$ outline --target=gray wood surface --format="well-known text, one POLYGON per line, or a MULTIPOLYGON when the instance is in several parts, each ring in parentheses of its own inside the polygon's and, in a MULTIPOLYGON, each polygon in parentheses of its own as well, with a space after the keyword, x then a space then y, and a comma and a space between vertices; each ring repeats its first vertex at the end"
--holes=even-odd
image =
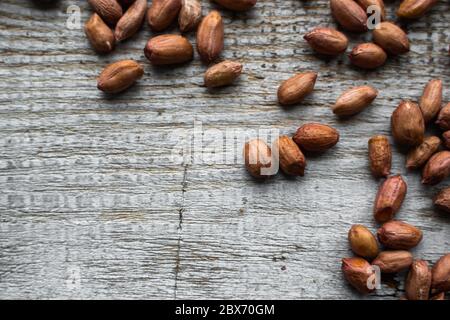
MULTIPOLYGON (((351 255, 346 237, 351 224, 363 223, 375 231, 377 226, 372 217, 372 207, 378 183, 368 172, 367 141, 374 134, 390 134, 389 123, 390 114, 402 98, 417 99, 429 78, 438 77, 444 79, 445 101, 450 100, 449 83, 450 4, 443 0, 424 18, 406 25, 412 45, 411 52, 398 58, 391 58, 385 66, 373 72, 363 72, 350 66, 346 55, 327 62, 315 56, 301 37, 316 25, 334 25, 327 1, 260 0, 253 11, 238 14, 223 10, 226 37, 223 57, 242 61, 246 72, 234 86, 209 92, 201 85, 205 67, 197 57, 192 63, 174 68, 154 68, 144 59, 143 50, 146 41, 152 34, 147 25, 132 39, 119 45, 113 54, 98 57, 90 47, 82 29, 68 29, 66 25, 68 5, 79 5, 83 24, 89 16, 90 9, 85 1, 62 0, 46 8, 25 0, 2 0, 0 6, 0 260, 0 298, 103 298, 154 298, 347 299, 398 299, 403 293, 403 274, 387 279, 380 290, 368 297, 361 297, 346 284, 340 271, 340 258, 351 255), (313 121, 327 123, 339 129, 342 139, 335 148, 320 156, 309 157, 306 177, 294 179, 280 175, 265 183, 257 183, 248 176, 241 163, 220 163, 198 159, 183 162, 180 154, 191 136, 195 121, 202 124, 203 130, 236 130, 279 129, 281 133, 291 135, 303 123, 313 121), (131 57, 145 64, 145 75, 138 84, 123 94, 110 98, 97 91, 95 78, 107 63, 131 57), (368 83, 379 89, 380 95, 372 106, 350 120, 340 122, 328 108, 343 90, 351 86, 368 83), (286 109, 276 104, 276 91, 280 82, 300 70, 316 70, 319 74, 315 92, 300 105, 286 109)), ((432 196, 449 181, 434 187, 422 187, 418 172, 405 172, 403 154, 395 149, 392 173, 404 174, 408 184, 408 194, 398 217, 424 230, 424 240, 413 254, 431 263, 450 250, 450 218, 432 208, 432 196)), ((209 141, 213 131, 205 134, 206 150, 212 150, 224 142, 209 141)), ((387 1, 388 17, 394 19, 398 1, 387 1)), ((351 34, 351 46, 372 36, 351 34)), ((216 5, 203 0, 205 12, 216 5)), ((188 37, 195 43, 195 34, 188 37)))

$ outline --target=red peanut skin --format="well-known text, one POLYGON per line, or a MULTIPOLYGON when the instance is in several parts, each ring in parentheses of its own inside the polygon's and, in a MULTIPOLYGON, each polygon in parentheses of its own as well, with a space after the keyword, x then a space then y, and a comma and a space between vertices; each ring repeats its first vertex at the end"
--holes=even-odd
POLYGON ((407 190, 407 186, 405 182, 400 175, 396 175, 388 178, 389 179, 385 180, 379 189, 375 200, 374 211, 374 216, 377 222, 382 223, 391 220, 400 208, 402 204, 406 194, 407 190))
POLYGON ((422 173, 422 183, 428 185, 435 185, 441 182, 450 175, 450 151, 442 151, 433 155, 429 160, 425 166, 422 173))
POLYGON ((431 285, 431 281, 432 275, 427 262, 423 260, 415 260, 411 266, 409 273, 406 280, 405 286, 405 290, 408 300, 428 300, 431 285))
POLYGON ((433 293, 447 292, 450 291, 450 253, 449 253, 439 259, 435 264, 432 269, 432 285, 433 293))
POLYGON ((226 8, 230 10, 237 11, 246 11, 250 9, 256 5, 257 0, 214 0, 214 2, 215 2, 226 8))
POLYGON ((379 242, 387 248, 391 249, 400 250, 408 250, 417 246, 421 241, 423 237, 422 231, 416 227, 410 224, 400 221, 396 220, 392 220, 383 224, 377 231, 377 235, 379 242))
POLYGON ((375 290, 368 288, 367 283, 369 279, 373 274, 373 269, 369 262, 362 258, 356 257, 351 258, 346 258, 342 259, 342 266, 341 268, 345 278, 356 290, 363 294, 367 294, 375 290))

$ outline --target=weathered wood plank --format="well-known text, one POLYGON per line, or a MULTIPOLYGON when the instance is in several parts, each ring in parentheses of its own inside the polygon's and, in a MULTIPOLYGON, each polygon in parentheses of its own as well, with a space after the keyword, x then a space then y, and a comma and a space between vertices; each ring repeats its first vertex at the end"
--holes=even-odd
MULTIPOLYGON (((334 25, 326 0, 312 2, 260 0, 253 11, 237 14, 222 10, 226 25, 225 58, 238 59, 244 63, 245 73, 234 86, 209 92, 202 85, 205 66, 198 60, 176 68, 153 68, 144 59, 143 46, 152 33, 146 25, 135 38, 118 46, 113 54, 99 57, 90 48, 82 29, 68 29, 66 9, 71 4, 80 5, 83 23, 91 12, 85 1, 58 1, 57 5, 44 10, 31 1, 5 0, 0 7, 0 136, 2 151, 0 162, 0 298, 299 298, 356 299, 361 298, 343 282, 339 259, 350 254, 345 235, 352 223, 363 223, 376 230, 371 211, 378 182, 371 178, 367 165, 367 141, 372 134, 389 134, 389 116, 401 98, 419 98, 425 83, 432 77, 441 77, 445 84, 445 100, 449 100, 449 2, 441 1, 426 17, 405 26, 412 44, 411 52, 404 56, 390 59, 384 67, 372 72, 363 72, 350 66, 345 56, 329 61, 321 60, 312 53, 302 38, 306 31, 318 25, 334 25), (301 123, 312 121, 327 122, 341 131, 341 140, 337 147, 319 157, 308 158, 307 176, 293 180, 281 175, 266 183, 257 183, 248 176, 240 163, 182 162, 190 157, 181 153, 192 133, 194 121, 205 130, 252 130, 278 128, 284 134, 292 134, 301 123), (108 98, 95 88, 95 78, 106 63, 131 57, 145 64, 145 76, 137 85, 119 96, 108 98), (338 121, 328 108, 348 86, 366 83, 379 89, 380 95, 372 106, 353 119, 338 121), (276 90, 280 82, 299 70, 315 70, 320 73, 315 92, 299 106, 288 109, 280 108, 276 102, 276 90)), ((404 171, 404 155, 395 150, 393 172, 405 174, 409 188, 407 198, 398 217, 422 228, 426 237, 413 254, 432 262, 450 249, 450 218, 433 211, 431 197, 444 185, 428 188, 421 185, 419 174, 404 171)), ((402 283, 390 286, 386 284, 371 299, 397 298, 402 295, 402 283)), ((368 34, 351 36, 351 45, 372 38, 368 34)), ((387 3, 389 17, 394 18, 395 3, 387 3)), ((204 143, 211 149, 217 144, 206 139, 204 143)), ((203 0, 206 10, 217 6, 203 0)), ((188 34, 189 39, 195 44, 195 34, 188 34)))

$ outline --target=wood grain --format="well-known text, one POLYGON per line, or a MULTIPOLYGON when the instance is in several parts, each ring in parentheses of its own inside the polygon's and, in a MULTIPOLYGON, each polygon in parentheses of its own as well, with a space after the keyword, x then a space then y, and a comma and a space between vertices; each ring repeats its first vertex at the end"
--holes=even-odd
MULTIPOLYGON (((412 52, 400 57, 390 58, 385 66, 373 72, 364 72, 350 66, 346 55, 330 61, 313 55, 302 36, 317 25, 334 25, 327 1, 260 0, 252 11, 237 14, 221 9, 225 24, 225 50, 222 58, 238 60, 244 64, 244 74, 234 86, 209 92, 203 85, 202 75, 206 69, 197 56, 192 63, 174 68, 154 68, 144 59, 143 48, 152 33, 147 25, 133 38, 119 45, 113 54, 98 57, 90 47, 82 29, 69 29, 66 25, 68 5, 78 5, 81 9, 81 22, 85 23, 91 12, 86 2, 63 0, 44 7, 36 1, 3 0, 0 9, 0 138, 2 149, 0 164, 0 298, 169 299, 177 298, 360 299, 398 299, 403 293, 403 274, 386 280, 381 289, 369 297, 361 297, 345 284, 340 271, 340 258, 351 255, 346 238, 348 230, 353 223, 364 223, 374 230, 378 227, 371 216, 378 182, 371 177, 367 159, 367 141, 374 134, 390 135, 389 116, 402 98, 418 99, 429 78, 440 77, 444 83, 444 102, 449 100, 449 78, 450 8, 448 1, 441 1, 423 18, 410 24, 400 23, 408 31, 412 52), (182 151, 192 134, 196 120, 205 130, 251 130, 277 128, 283 134, 291 134, 304 122, 317 121, 330 124, 341 132, 341 142, 322 156, 308 157, 306 177, 293 179, 280 175, 265 183, 257 183, 248 176, 241 163, 216 163, 212 161, 183 161, 182 151), (136 59, 145 65, 145 76, 133 88, 116 97, 107 97, 96 89, 96 77, 107 63, 126 58, 136 59), (371 107, 348 121, 337 120, 329 107, 344 89, 368 83, 381 92, 371 107), (315 92, 299 106, 282 108, 276 104, 276 91, 280 82, 295 72, 312 69, 319 73, 315 92)), ((409 188, 405 203, 397 217, 424 229, 424 241, 414 252, 415 256, 433 262, 450 250, 450 217, 434 211, 431 199, 448 181, 435 187, 422 187, 419 173, 405 171, 405 156, 395 148, 393 172, 404 174, 409 188)), ((350 36, 351 46, 372 39, 368 34, 350 36)), ((388 18, 393 19, 397 2, 387 3, 388 18)), ((205 140, 206 150, 214 149, 221 142, 205 140)), ((204 0, 204 12, 217 6, 204 0)), ((195 44, 195 33, 187 36, 195 44)))

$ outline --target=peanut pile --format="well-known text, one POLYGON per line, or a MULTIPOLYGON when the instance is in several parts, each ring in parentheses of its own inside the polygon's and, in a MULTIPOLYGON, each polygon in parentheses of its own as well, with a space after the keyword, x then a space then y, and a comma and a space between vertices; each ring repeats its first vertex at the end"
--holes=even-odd
MULTIPOLYGON (((180 31, 184 33, 192 31, 197 31, 196 44, 197 50, 202 61, 207 64, 216 63, 220 57, 224 47, 224 26, 221 14, 215 9, 202 18, 202 9, 200 0, 153 0, 149 8, 146 0, 88 0, 95 12, 85 26, 85 32, 94 50, 101 54, 105 54, 113 51, 117 43, 132 37, 141 28, 146 16, 148 24, 153 31, 160 32, 168 28, 177 18, 180 31)), ((191 61, 194 57, 194 48, 186 37, 176 34, 164 34, 150 38, 144 49, 145 57, 154 65, 176 65, 191 61)), ((98 89, 109 94, 116 94, 127 89, 143 76, 143 68, 139 63, 129 60, 121 60, 106 66, 98 78, 98 89)), ((204 78, 205 87, 213 88, 230 85, 241 75, 243 67, 239 62, 231 61, 223 61, 210 67, 206 72, 204 78)), ((218 4, 230 10, 241 11, 249 10, 256 4, 256 0, 215 0, 218 4)))
MULTIPOLYGON (((440 258, 431 269, 425 260, 415 259, 408 250, 418 245, 423 238, 422 230, 405 222, 394 220, 395 215, 399 211, 407 192, 407 184, 400 175, 390 176, 391 169, 392 153, 388 138, 382 135, 376 135, 369 140, 369 160, 371 172, 375 178, 387 178, 380 186, 375 201, 373 213, 375 221, 382 224, 377 233, 378 242, 385 248, 380 251, 376 238, 364 225, 353 225, 348 234, 351 249, 358 257, 342 259, 342 270, 347 281, 361 293, 369 293, 375 290, 375 286, 371 285, 375 271, 373 266, 377 266, 380 272, 391 274, 409 270, 405 285, 405 300, 445 300, 445 292, 450 291, 450 253, 440 258)), ((397 144, 409 150, 406 157, 406 168, 410 170, 422 168, 422 183, 426 185, 437 185, 450 175, 450 151, 439 151, 441 140, 438 136, 425 136, 426 125, 432 124, 434 120, 443 130, 447 130, 444 119, 448 109, 448 105, 441 109, 442 99, 442 80, 432 79, 425 87, 419 104, 409 100, 402 101, 392 114, 391 121, 392 136, 397 144)), ((450 188, 445 188, 435 198, 435 206, 442 211, 450 212, 450 188)), ((442 134, 445 142, 448 130, 442 134)))
MULTIPOLYGON (((392 152, 388 137, 378 134, 368 141, 370 170, 375 178, 384 178, 376 196, 373 213, 375 221, 381 224, 376 237, 364 225, 353 225, 348 234, 351 249, 358 257, 342 258, 342 271, 348 282, 361 293, 370 293, 376 289, 370 283, 376 265, 382 273, 395 273, 409 270, 405 286, 407 300, 445 300, 445 292, 450 291, 450 254, 445 255, 437 261, 431 270, 426 261, 414 258, 408 250, 418 245, 423 237, 422 231, 407 223, 393 219, 404 201, 407 191, 407 184, 400 175, 391 175, 392 152)), ((164 31, 177 19, 181 33, 197 31, 196 48, 201 59, 206 65, 211 65, 204 75, 204 85, 209 88, 231 85, 241 74, 243 69, 242 63, 234 61, 218 61, 224 48, 224 25, 220 12, 215 9, 202 18, 202 9, 200 0, 153 0, 149 8, 146 0, 88 0, 94 12, 85 25, 85 32, 94 50, 101 54, 112 52, 118 43, 132 37, 142 26, 145 19, 153 31, 164 31)), ((411 170, 422 168, 422 184, 437 185, 450 175, 450 151, 441 151, 441 139, 436 136, 425 136, 426 126, 435 123, 443 132, 444 147, 450 148, 450 103, 441 109, 443 85, 441 80, 433 79, 427 84, 418 104, 409 100, 402 101, 391 116, 392 135, 396 143, 408 149, 405 166, 411 170)), ((244 145, 245 166, 252 177, 265 180, 278 172, 272 166, 274 160, 285 174, 296 176, 305 175, 306 159, 304 153, 321 153, 335 146, 339 140, 339 131, 325 124, 317 123, 307 123, 300 127, 293 136, 279 136, 270 148, 262 139, 252 139, 244 145)), ((386 12, 383 0, 330 0, 331 14, 344 31, 363 33, 369 30, 368 11, 375 8, 381 20, 373 31, 373 41, 356 45, 349 54, 350 63, 361 69, 374 69, 383 65, 388 57, 407 53, 410 49, 410 42, 406 33, 394 23, 386 20, 386 12)), ((173 65, 188 62, 194 58, 194 48, 186 37, 176 34, 165 34, 150 38, 144 49, 145 57, 154 65, 173 65)), ((116 94, 127 89, 144 75, 143 67, 135 60, 121 60, 106 66, 98 78, 98 89, 110 94, 116 94)), ((304 39, 319 56, 338 56, 347 50, 349 41, 344 33, 329 27, 317 27, 304 35, 304 39)), ((368 85, 350 88, 342 93, 330 110, 339 117, 350 117, 359 113, 371 104, 378 95, 378 90, 368 85)), ((309 71, 294 75, 280 84, 277 94, 279 104, 285 106, 297 105, 313 91, 318 77, 317 73, 309 71)), ((411 20, 421 18, 438 0, 404 0, 397 11, 397 17, 411 20)), ((213 0, 227 10, 244 11, 252 9, 258 0, 213 0)), ((450 187, 441 191, 435 198, 435 207, 450 213, 450 187)))

